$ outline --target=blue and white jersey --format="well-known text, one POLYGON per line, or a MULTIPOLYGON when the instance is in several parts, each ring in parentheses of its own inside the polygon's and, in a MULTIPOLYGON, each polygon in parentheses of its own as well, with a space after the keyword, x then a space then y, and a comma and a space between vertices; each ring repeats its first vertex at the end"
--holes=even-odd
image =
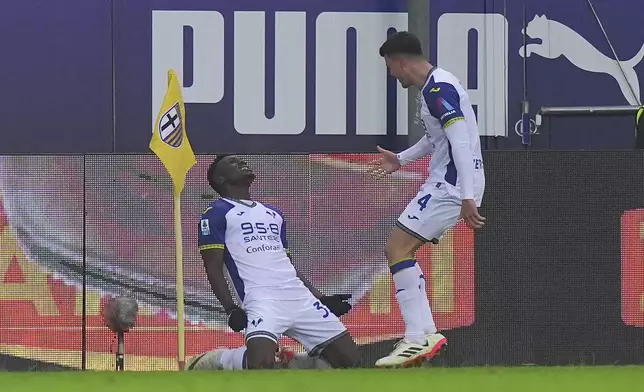
POLYGON ((297 273, 288 256, 288 246, 285 221, 282 212, 275 207, 252 201, 226 199, 222 198, 213 202, 202 214, 199 226, 199 250, 220 249, 224 250, 225 267, 228 279, 242 303, 259 299, 297 299, 310 297, 310 292, 298 277, 297 273))
POLYGON ((473 180, 474 200, 480 206, 484 191, 485 180, 479 134, 475 113, 472 107, 468 94, 454 75, 440 68, 434 68, 420 93, 420 117, 425 129, 426 136, 435 148, 430 163, 430 173, 426 184, 436 187, 445 186, 450 196, 461 199, 461 190, 457 171, 452 152, 452 147, 446 135, 450 126, 457 122, 463 121, 466 125, 472 153, 472 164, 474 172, 473 180))

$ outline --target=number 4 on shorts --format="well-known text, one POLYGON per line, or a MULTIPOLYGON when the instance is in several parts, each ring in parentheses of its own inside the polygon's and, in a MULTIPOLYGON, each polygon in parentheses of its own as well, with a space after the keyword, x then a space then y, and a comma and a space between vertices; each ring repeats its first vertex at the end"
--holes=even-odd
POLYGON ((418 199, 418 203, 420 207, 420 211, 423 211, 426 207, 428 202, 431 198, 431 194, 428 194, 418 199))

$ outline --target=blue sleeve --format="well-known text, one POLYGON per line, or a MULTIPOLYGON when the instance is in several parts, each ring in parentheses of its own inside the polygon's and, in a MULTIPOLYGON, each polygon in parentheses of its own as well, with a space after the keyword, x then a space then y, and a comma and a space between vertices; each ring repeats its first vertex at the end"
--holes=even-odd
POLYGON ((444 82, 437 82, 439 83, 428 84, 423 91, 423 95, 428 108, 431 115, 438 119, 444 130, 454 123, 460 120, 464 120, 464 115, 460 106, 460 97, 458 92, 452 84, 444 82))
POLYGON ((285 250, 289 253, 289 249, 288 244, 286 233, 286 220, 284 216, 284 215, 280 209, 272 205, 265 204, 266 207, 274 211, 282 218, 282 222, 280 230, 280 235, 281 241, 285 250))
POLYGON ((213 205, 207 208, 202 215, 200 221, 198 230, 199 234, 198 241, 199 250, 216 249, 225 249, 226 215, 230 209, 223 205, 215 203, 213 205))
POLYGON ((288 253, 289 252, 289 248, 287 239, 286 234, 286 222, 283 215, 281 215, 282 217, 282 223, 280 231, 281 240, 284 248, 287 252, 288 253))

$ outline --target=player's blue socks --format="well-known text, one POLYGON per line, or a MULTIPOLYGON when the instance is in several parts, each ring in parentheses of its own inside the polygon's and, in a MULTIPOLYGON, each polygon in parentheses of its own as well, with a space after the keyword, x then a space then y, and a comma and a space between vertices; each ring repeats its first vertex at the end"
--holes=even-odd
POLYGON ((394 275, 398 272, 409 268, 416 267, 417 263, 415 259, 403 259, 401 260, 395 261, 394 263, 390 263, 390 266, 389 266, 391 274, 394 275))
POLYGON ((425 282, 423 274, 415 259, 405 259, 390 264, 390 268, 393 278, 396 290, 396 297, 406 326, 405 339, 410 342, 423 345, 426 341, 426 335, 430 333, 435 333, 436 330, 425 290, 425 282))

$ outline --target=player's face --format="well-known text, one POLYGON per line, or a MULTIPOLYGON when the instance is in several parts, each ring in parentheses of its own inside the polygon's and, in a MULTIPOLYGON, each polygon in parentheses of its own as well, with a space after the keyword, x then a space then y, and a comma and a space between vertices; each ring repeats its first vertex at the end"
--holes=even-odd
POLYGON ((255 178, 255 175, 249 165, 242 158, 235 156, 226 156, 219 164, 220 175, 224 178, 226 182, 235 185, 250 185, 255 178))
POLYGON ((411 82, 409 80, 408 73, 406 65, 406 59, 402 57, 393 58, 385 55, 385 61, 391 75, 399 81, 403 88, 407 88, 411 86, 411 82))

